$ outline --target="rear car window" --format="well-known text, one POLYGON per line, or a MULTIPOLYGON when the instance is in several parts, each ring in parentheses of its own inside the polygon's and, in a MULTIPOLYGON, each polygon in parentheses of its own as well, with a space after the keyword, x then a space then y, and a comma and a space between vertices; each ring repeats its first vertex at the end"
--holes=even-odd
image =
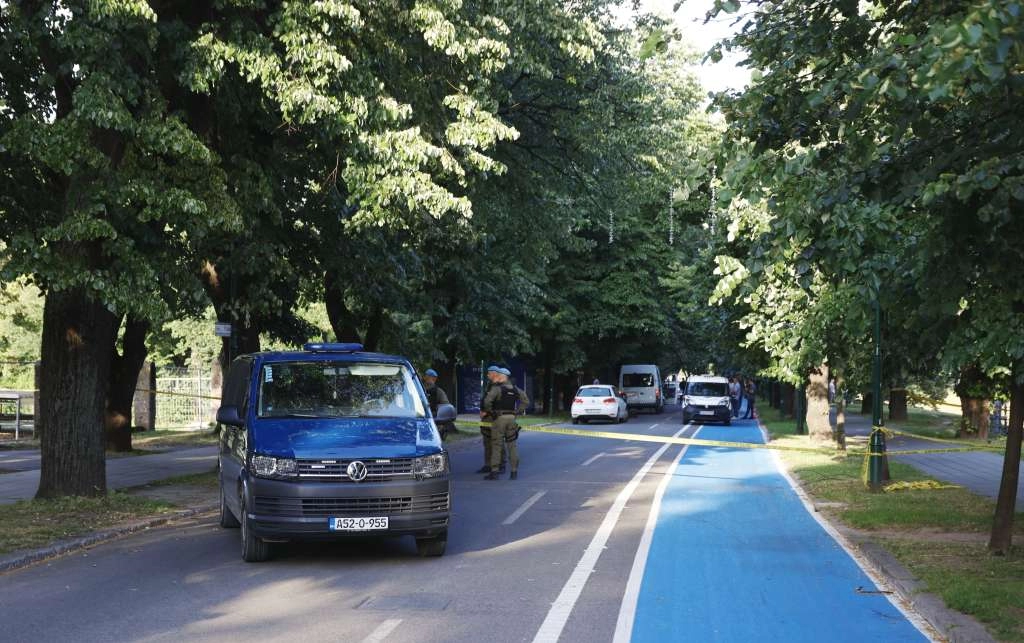
POLYGON ((719 382, 692 382, 687 385, 686 394, 691 396, 714 397, 724 397, 729 395, 728 384, 719 382))
POLYGON ((409 370, 400 364, 330 361, 306 361, 302 362, 275 362, 262 364, 257 417, 266 418, 390 417, 403 418, 425 418, 425 410, 409 370))
POLYGON ((622 375, 622 387, 650 387, 654 386, 654 375, 650 373, 627 373, 622 375))
POLYGON ((576 395, 580 397, 608 397, 613 395, 611 390, 606 387, 599 387, 591 386, 589 387, 582 387, 576 395))

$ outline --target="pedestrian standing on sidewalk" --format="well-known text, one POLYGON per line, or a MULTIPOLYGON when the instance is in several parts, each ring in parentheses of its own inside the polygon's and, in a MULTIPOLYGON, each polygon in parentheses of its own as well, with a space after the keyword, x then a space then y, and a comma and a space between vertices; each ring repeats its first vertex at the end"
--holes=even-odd
POLYGON ((743 419, 755 419, 756 417, 755 410, 756 386, 753 380, 747 377, 744 388, 744 395, 747 404, 746 408, 746 412, 743 419))
POLYGON ((503 448, 507 445, 510 469, 510 480, 517 479, 519 461, 517 445, 519 429, 516 422, 516 416, 525 412, 529 400, 525 392, 511 383, 509 379, 511 372, 507 369, 502 368, 497 373, 494 380, 496 385, 491 388, 482 404, 482 410, 492 418, 491 435, 491 451, 490 472, 484 480, 497 480, 500 471, 499 467, 503 448))
POLYGON ((742 389, 740 382, 740 377, 734 375, 729 378, 729 392, 733 418, 738 418, 740 406, 741 401, 742 389))

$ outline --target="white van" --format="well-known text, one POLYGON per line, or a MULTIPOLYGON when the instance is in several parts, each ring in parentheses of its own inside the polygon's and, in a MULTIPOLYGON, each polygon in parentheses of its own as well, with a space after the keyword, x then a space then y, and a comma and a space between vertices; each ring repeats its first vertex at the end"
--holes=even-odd
POLYGON ((623 365, 620 370, 619 383, 619 388, 625 393, 628 406, 631 411, 641 409, 649 409, 660 414, 663 410, 664 402, 660 372, 656 365, 648 364, 634 365, 623 365))

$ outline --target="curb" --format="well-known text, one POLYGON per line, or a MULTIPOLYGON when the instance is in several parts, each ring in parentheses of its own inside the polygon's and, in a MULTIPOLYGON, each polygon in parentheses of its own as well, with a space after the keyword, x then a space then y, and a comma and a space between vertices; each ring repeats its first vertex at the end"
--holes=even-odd
POLYGON ((941 597, 924 591, 924 585, 904 566, 882 546, 871 540, 864 540, 844 531, 844 535, 853 542, 861 553, 889 583, 893 590, 950 643, 995 643, 995 640, 977 620, 947 607, 941 597))
POLYGON ((48 559, 59 557, 95 545, 116 539, 120 537, 142 531, 178 520, 217 510, 216 504, 198 506, 168 514, 121 525, 54 543, 40 548, 18 552, 0 558, 0 574, 20 569, 48 559))

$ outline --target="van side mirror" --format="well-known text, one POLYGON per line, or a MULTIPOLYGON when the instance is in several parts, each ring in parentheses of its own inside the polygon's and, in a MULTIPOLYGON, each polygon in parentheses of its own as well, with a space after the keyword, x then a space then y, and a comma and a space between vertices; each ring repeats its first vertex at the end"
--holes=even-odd
POLYGON ((457 417, 457 413, 453 405, 449 404, 439 404, 434 420, 438 422, 450 422, 455 421, 457 417))
POLYGON ((243 422, 239 414, 238 408, 235 406, 221 406, 218 410, 216 418, 217 422, 220 424, 232 426, 242 426, 243 422))

